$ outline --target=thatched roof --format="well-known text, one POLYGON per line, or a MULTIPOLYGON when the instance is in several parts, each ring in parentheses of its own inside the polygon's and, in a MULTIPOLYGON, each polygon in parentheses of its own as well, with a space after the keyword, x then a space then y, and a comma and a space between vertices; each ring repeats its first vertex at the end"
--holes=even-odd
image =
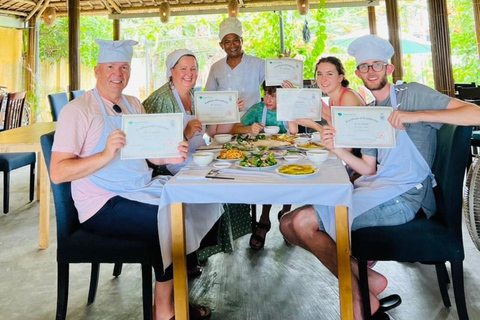
MULTIPOLYGON (((95 15, 118 14, 124 17, 135 15, 140 16, 144 14, 158 13, 160 4, 165 0, 80 0, 80 11, 81 15, 95 15)), ((68 11, 67 4, 68 0, 0 0, 0 15, 5 15, 18 17, 25 21, 36 15, 41 15, 48 6, 53 7, 56 11, 58 16, 66 16, 68 11)), ((168 0, 171 8, 171 15, 188 15, 218 13, 226 13, 228 0, 168 0)), ((296 0, 287 1, 263 0, 238 0, 240 11, 241 12, 283 10, 296 9, 296 0)), ((327 6, 346 6, 365 5, 377 2, 370 0, 326 0, 327 6)), ((311 8, 320 2, 319 1, 310 0, 311 8)))

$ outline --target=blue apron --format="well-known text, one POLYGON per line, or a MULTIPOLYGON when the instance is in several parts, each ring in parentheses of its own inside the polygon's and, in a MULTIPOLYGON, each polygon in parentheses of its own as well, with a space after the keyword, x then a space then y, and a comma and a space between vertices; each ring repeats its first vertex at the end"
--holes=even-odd
MULTIPOLYGON (((107 190, 120 196, 127 199, 155 205, 159 205, 159 200, 163 189, 163 185, 167 182, 169 178, 165 176, 160 176, 152 180, 152 173, 144 159, 120 160, 120 152, 117 152, 116 157, 102 168, 98 170, 88 177, 90 181, 102 189, 107 190)), ((121 129, 122 118, 119 116, 108 116, 105 109, 103 102, 96 88, 94 88, 94 93, 103 115, 103 119, 104 127, 100 139, 90 155, 104 151, 108 136, 116 129, 121 129)), ((130 113, 136 113, 122 94, 122 101, 130 113)))
MULTIPOLYGON (((377 159, 378 163, 376 173, 372 175, 364 175, 357 179, 354 183, 352 210, 349 211, 350 227, 353 220, 365 212, 381 204, 398 196, 415 187, 422 188, 421 184, 426 178, 430 176, 432 180, 432 186, 436 185, 433 175, 429 166, 412 141, 405 130, 395 129, 396 141, 396 148, 385 148, 377 149, 377 159)), ((334 212, 332 208, 326 211, 324 206, 319 206, 317 209, 327 232, 335 239, 335 227, 334 212)), ((398 108, 394 85, 391 83, 390 92, 390 100, 392 105, 395 110, 398 108)))
MULTIPOLYGON (((167 165, 167 169, 174 175, 180 171, 184 167, 189 164, 192 160, 192 154, 195 153, 198 148, 207 144, 203 138, 207 126, 203 125, 201 132, 196 132, 192 138, 188 140, 189 148, 188 152, 188 156, 183 163, 179 164, 171 164, 167 165)), ((183 117, 184 131, 189 121, 195 120, 195 115, 188 115, 186 112, 180 97, 176 89, 172 85, 171 87, 172 91, 175 98, 181 111, 182 111, 183 117)), ((192 110, 194 109, 192 106, 192 110)))

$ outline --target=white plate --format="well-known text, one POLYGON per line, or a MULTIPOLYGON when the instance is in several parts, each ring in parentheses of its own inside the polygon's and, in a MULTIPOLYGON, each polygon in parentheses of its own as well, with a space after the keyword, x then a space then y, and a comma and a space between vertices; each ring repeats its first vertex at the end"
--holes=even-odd
MULTIPOLYGON (((214 160, 222 162, 230 162, 232 163, 243 159, 243 156, 242 158, 230 159, 218 159, 218 157, 220 153, 216 153, 214 156, 214 160)), ((249 154, 247 153, 249 152, 242 151, 242 152, 244 155, 244 156, 249 154)))
POLYGON ((279 168, 277 168, 276 171, 279 175, 291 178, 302 178, 314 175, 314 174, 318 173, 318 168, 314 167, 314 171, 313 173, 297 175, 293 174, 287 174, 279 172, 279 171, 281 167, 279 168))
POLYGON ((216 162, 218 163, 214 163, 213 166, 218 169, 225 169, 230 167, 231 165, 231 163, 227 162, 216 162))
POLYGON ((277 161, 277 164, 272 166, 266 167, 247 167, 239 165, 240 161, 238 161, 235 163, 238 168, 241 169, 253 171, 262 171, 271 170, 279 166, 280 165, 277 161))
POLYGON ((301 146, 305 144, 301 144, 299 145, 295 145, 295 147, 301 150, 307 151, 312 150, 320 150, 325 149, 325 146, 322 145, 322 146, 319 145, 318 147, 310 148, 306 148, 301 146))

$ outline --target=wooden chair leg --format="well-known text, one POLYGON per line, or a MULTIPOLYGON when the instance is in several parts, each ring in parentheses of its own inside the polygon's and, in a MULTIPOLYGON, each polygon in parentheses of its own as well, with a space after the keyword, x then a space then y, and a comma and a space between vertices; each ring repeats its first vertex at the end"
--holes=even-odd
POLYGON ((35 163, 32 163, 30 167, 30 186, 29 201, 32 202, 34 198, 35 180, 35 163))
POLYGON ((122 265, 124 264, 120 263, 115 263, 113 272, 113 276, 116 277, 120 276, 122 272, 122 265))
POLYGON ((463 266, 463 261, 455 261, 451 263, 452 278, 454 293, 455 301, 457 309, 459 320, 467 320, 469 319, 466 305, 464 285, 463 266))
POLYGON ((64 320, 66 319, 68 300, 69 276, 69 263, 57 263, 57 301, 56 320, 64 320))
POLYGON ((98 263, 92 263, 91 268, 91 274, 89 292, 88 296, 87 305, 89 305, 94 302, 96 295, 98 285, 99 275, 100 264, 98 263))
POLYGON ((153 299, 152 290, 152 266, 148 264, 142 264, 142 288, 143 304, 143 308, 144 320, 150 320, 153 318, 152 311, 152 297, 153 299))
POLYGON ((367 265, 367 261, 365 260, 358 260, 359 280, 360 292, 362 299, 362 300, 364 319, 370 319, 371 317, 370 301, 369 294, 368 278, 367 265))
POLYGON ((3 208, 4 214, 7 214, 9 211, 9 193, 10 177, 10 173, 9 171, 5 171, 4 174, 4 195, 3 193, 4 204, 3 208))
POLYGON ((448 308, 452 306, 451 305, 448 293, 447 285, 448 283, 446 277, 445 279, 446 268, 445 263, 437 263, 435 265, 437 277, 437 279, 440 291, 444 306, 448 308))
POLYGON ((256 231, 255 230, 255 227, 257 222, 256 217, 256 204, 252 204, 251 207, 251 222, 252 232, 256 231))

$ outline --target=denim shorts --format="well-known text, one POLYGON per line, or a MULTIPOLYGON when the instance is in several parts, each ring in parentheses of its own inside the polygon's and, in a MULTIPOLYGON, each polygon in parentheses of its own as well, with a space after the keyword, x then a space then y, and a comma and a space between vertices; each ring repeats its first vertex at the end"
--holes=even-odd
MULTIPOLYGON (((414 219, 416 213, 408 206, 402 196, 398 196, 370 209, 354 219, 352 224, 351 231, 367 227, 384 226, 392 226, 404 224, 414 219)), ((320 216, 318 211, 322 206, 314 206, 319 224, 319 230, 325 232, 326 230, 320 216)))

